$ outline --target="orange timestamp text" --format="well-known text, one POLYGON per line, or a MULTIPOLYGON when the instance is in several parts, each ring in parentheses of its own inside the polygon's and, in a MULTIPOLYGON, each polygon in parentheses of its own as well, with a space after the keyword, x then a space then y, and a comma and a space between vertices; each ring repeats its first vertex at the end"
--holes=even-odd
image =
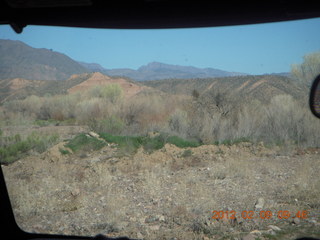
POLYGON ((243 219, 258 219, 256 218, 265 219, 270 219, 274 217, 276 217, 279 219, 289 219, 290 217, 294 217, 302 219, 307 219, 308 217, 308 212, 307 210, 294 212, 291 212, 287 210, 281 210, 276 212, 268 211, 270 210, 256 212, 251 210, 249 211, 242 211, 239 215, 236 211, 233 210, 229 211, 212 211, 212 219, 235 219, 240 217, 243 219))

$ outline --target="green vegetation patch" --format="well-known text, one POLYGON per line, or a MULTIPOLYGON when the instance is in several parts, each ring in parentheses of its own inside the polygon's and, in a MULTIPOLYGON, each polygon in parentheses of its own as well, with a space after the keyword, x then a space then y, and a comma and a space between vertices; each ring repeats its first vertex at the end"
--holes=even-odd
POLYGON ((60 148, 59 150, 62 155, 66 155, 71 153, 68 151, 68 150, 60 148))
POLYGON ((55 126, 59 125, 64 126, 76 125, 76 119, 72 118, 71 118, 60 121, 54 119, 42 120, 38 119, 34 121, 34 124, 41 127, 50 126, 55 126))
POLYGON ((125 151, 131 153, 135 152, 139 147, 143 145, 145 141, 144 137, 138 136, 115 136, 108 133, 99 133, 100 137, 104 139, 106 141, 110 143, 114 143, 117 144, 120 149, 125 151))
POLYGON ((33 133, 24 139, 18 134, 11 136, 4 137, 0 135, 0 164, 8 164, 12 163, 20 158, 24 156, 31 150, 41 153, 51 146, 56 143, 59 138, 57 134, 53 135, 45 136, 33 133))
POLYGON ((105 146, 106 144, 105 142, 96 138, 88 136, 85 134, 79 134, 68 142, 65 146, 65 147, 70 148, 73 152, 82 151, 87 151, 98 150, 105 146))
POLYGON ((49 126, 55 125, 59 123, 59 121, 53 119, 43 120, 38 119, 34 121, 34 124, 40 126, 40 127, 49 126))
POLYGON ((167 142, 172 144, 178 147, 182 148, 193 147, 197 147, 201 145, 200 143, 196 141, 186 140, 183 139, 179 137, 175 136, 172 136, 167 139, 167 142))
POLYGON ((127 151, 132 152, 136 151, 139 147, 143 147, 145 151, 150 152, 163 148, 166 143, 169 143, 181 148, 192 147, 197 147, 201 144, 195 141, 191 141, 185 140, 176 136, 166 136, 165 134, 161 134, 157 136, 153 137, 135 136, 115 136, 108 133, 100 133, 99 136, 109 143, 114 143, 118 145, 122 149, 127 151))
MULTIPOLYGON (((65 147, 71 149, 73 152, 98 150, 105 146, 106 142, 111 143, 117 144, 117 146, 121 152, 130 154, 135 153, 142 146, 146 152, 150 153, 156 150, 163 148, 166 143, 170 143, 176 146, 182 148, 191 147, 195 147, 200 146, 200 143, 194 141, 190 141, 174 136, 169 136, 162 134, 154 137, 140 136, 125 136, 113 135, 109 133, 99 133, 100 136, 103 140, 92 137, 85 134, 80 134, 75 137, 66 144, 65 147)), ((66 150, 60 149, 61 154, 67 154, 70 153, 66 150)))

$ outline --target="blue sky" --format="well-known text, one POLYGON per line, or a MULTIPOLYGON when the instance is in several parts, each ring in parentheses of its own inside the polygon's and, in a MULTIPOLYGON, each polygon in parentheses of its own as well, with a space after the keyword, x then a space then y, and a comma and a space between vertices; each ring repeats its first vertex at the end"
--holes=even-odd
POLYGON ((153 61, 181 65, 200 67, 210 67, 230 71, 242 72, 252 74, 258 74, 289 71, 292 63, 301 63, 305 54, 320 50, 320 18, 314 19, 266 24, 224 27, 189 29, 143 30, 117 30, 51 27, 29 26, 25 28, 22 34, 15 34, 9 26, 0 26, 0 39, 20 40, 35 48, 46 48, 63 53, 76 60, 81 61, 98 63, 107 68, 130 68, 134 69, 153 61))

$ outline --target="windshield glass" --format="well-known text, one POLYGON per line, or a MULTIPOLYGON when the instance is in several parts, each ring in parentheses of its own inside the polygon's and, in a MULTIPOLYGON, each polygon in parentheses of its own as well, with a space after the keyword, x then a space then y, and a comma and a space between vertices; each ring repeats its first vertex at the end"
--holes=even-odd
POLYGON ((0 26, 0 159, 16 220, 22 229, 29 232, 90 236, 101 234, 111 237, 120 236, 142 239, 240 239, 247 236, 262 239, 291 239, 301 236, 320 237, 320 120, 313 116, 308 107, 308 95, 312 81, 320 72, 320 19, 229 27, 159 30, 116 30, 28 26, 20 36, 16 34, 7 26, 0 26))

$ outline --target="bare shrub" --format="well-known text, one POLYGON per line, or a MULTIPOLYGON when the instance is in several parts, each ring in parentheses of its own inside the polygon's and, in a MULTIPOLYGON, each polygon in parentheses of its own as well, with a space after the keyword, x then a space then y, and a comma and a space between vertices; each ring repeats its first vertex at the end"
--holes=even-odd
POLYGON ((219 125, 220 119, 220 115, 218 114, 212 115, 212 116, 208 114, 204 114, 202 118, 197 118, 198 120, 198 124, 199 130, 198 128, 199 133, 197 133, 200 139, 200 141, 206 144, 209 144, 217 140, 220 129, 220 123, 219 125))
POLYGON ((261 132, 261 127, 263 123, 264 121, 265 123, 265 114, 263 106, 261 102, 257 100, 255 100, 243 106, 239 109, 237 116, 236 115, 237 121, 237 127, 236 131, 234 135, 234 139, 247 138, 253 140, 257 140, 257 137, 261 134, 265 134, 261 132))
POLYGON ((304 60, 303 63, 299 64, 293 64, 291 67, 291 73, 292 77, 298 81, 300 83, 310 86, 312 82, 315 78, 320 72, 320 52, 313 52, 315 53, 311 53, 304 56, 304 60))
POLYGON ((7 112, 13 112, 22 114, 22 115, 27 117, 34 116, 38 108, 40 108, 41 107, 37 104, 41 102, 39 100, 39 102, 35 100, 36 96, 32 96, 22 100, 15 100, 9 101, 4 103, 4 108, 6 111, 7 112))
MULTIPOLYGON (((189 110, 190 122, 190 126, 188 129, 188 137, 193 137, 205 143, 224 142, 228 141, 235 142, 239 139, 247 139, 253 142, 262 141, 269 143, 280 145, 297 145, 303 147, 315 147, 319 146, 318 139, 320 132, 320 122, 312 116, 308 108, 289 95, 279 95, 272 98, 269 104, 264 104, 257 100, 252 101, 238 106, 226 115, 218 109, 210 107, 210 103, 198 102, 189 110)), ((225 105, 222 109, 232 109, 232 107, 225 105)))
POLYGON ((188 119, 188 113, 180 109, 178 109, 170 116, 169 121, 169 127, 172 132, 180 136, 186 137, 187 130, 189 126, 188 119))
POLYGON ((28 115, 24 114, 20 112, 9 111, 5 111, 4 113, 5 114, 0 117, 1 121, 0 126, 3 125, 14 125, 12 126, 19 125, 32 125, 34 118, 33 118, 28 115))
MULTIPOLYGON (((36 113, 38 119, 46 120, 50 119, 54 119, 60 121, 76 117, 75 116, 75 107, 79 100, 79 96, 75 94, 70 94, 72 95, 63 95, 49 96, 42 98, 39 99, 41 102, 36 109, 35 113, 36 113)), ((26 101, 30 102, 27 97, 26 101)), ((32 113, 34 111, 28 111, 32 113)), ((31 105, 32 101, 30 104, 31 105)))
POLYGON ((139 122, 139 118, 146 110, 146 101, 144 101, 144 99, 139 98, 135 98, 128 101, 122 106, 122 110, 121 113, 127 125, 129 126, 140 123, 139 122))
POLYGON ((226 115, 230 114, 236 110, 238 106, 238 101, 237 97, 240 97, 232 94, 231 93, 231 92, 227 90, 215 89, 210 89, 210 90, 207 94, 203 95, 200 99, 206 106, 218 112, 223 116, 228 116, 226 115))
POLYGON ((236 135, 237 128, 236 123, 236 113, 229 113, 226 115, 216 108, 211 108, 208 106, 201 107, 203 103, 200 103, 200 107, 197 103, 193 108, 189 115, 191 116, 190 123, 190 127, 188 133, 189 138, 194 138, 206 144, 210 144, 214 142, 221 142, 226 139, 233 139, 236 135))
POLYGON ((76 107, 75 114, 77 121, 79 121, 79 123, 84 124, 89 123, 94 120, 102 117, 102 111, 104 104, 102 100, 98 98, 91 98, 93 99, 86 100, 79 103, 76 107))
POLYGON ((37 118, 41 120, 47 120, 51 118, 50 113, 49 100, 45 98, 44 100, 43 98, 43 101, 38 113, 37 114, 37 118))
POLYGON ((153 94, 145 95, 142 94, 126 100, 121 107, 121 111, 120 115, 126 124, 127 131, 134 134, 145 134, 149 131, 160 131, 160 129, 164 130, 166 127, 170 113, 172 112, 173 106, 175 106, 175 102, 170 105, 169 100, 162 96, 158 96, 153 94))
POLYGON ((40 109, 42 105, 42 99, 40 97, 33 95, 31 95, 22 101, 24 106, 25 110, 26 111, 31 115, 32 115, 36 116, 40 111, 40 109))
POLYGON ((289 95, 280 95, 272 98, 270 104, 265 108, 265 112, 266 120, 263 126, 263 132, 262 139, 268 142, 286 143, 295 142, 299 142, 302 140, 303 122, 304 116, 298 103, 289 95))

